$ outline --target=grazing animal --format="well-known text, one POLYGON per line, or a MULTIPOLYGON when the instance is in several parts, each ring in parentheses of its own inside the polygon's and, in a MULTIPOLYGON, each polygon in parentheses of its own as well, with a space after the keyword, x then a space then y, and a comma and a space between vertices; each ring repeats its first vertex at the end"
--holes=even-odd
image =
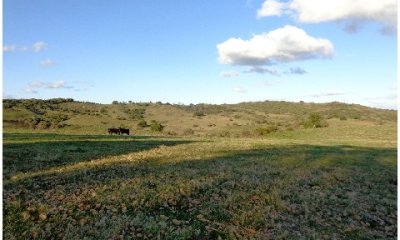
POLYGON ((129 129, 121 128, 119 128, 120 133, 121 135, 125 133, 125 134, 129 135, 129 129))
POLYGON ((114 133, 120 135, 121 134, 120 129, 116 128, 109 128, 108 131, 109 135, 112 135, 114 133))

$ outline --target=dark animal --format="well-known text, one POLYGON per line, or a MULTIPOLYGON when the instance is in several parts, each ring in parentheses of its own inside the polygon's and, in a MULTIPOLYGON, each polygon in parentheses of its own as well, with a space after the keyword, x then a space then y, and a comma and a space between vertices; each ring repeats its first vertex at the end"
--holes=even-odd
POLYGON ((120 135, 121 134, 120 129, 116 128, 109 128, 108 131, 109 135, 112 135, 114 133, 120 135))
POLYGON ((125 134, 129 135, 129 129, 121 128, 119 128, 120 133, 121 135, 125 133, 125 134))

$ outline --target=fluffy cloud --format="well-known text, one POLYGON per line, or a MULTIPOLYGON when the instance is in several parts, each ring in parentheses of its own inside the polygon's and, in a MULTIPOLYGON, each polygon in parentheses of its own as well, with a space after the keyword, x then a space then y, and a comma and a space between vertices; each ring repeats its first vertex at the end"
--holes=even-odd
POLYGON ((256 17, 280 16, 284 14, 290 16, 303 23, 317 23, 329 21, 345 21, 346 25, 345 30, 350 31, 356 31, 363 22, 368 21, 378 22, 382 24, 382 32, 386 33, 397 29, 397 0, 312 0, 292 0, 283 2, 275 0, 266 0, 258 11, 256 17))
POLYGON ((66 85, 67 84, 63 81, 43 82, 45 81, 33 81, 31 82, 30 82, 25 90, 26 93, 38 93, 38 89, 71 89, 74 87, 66 85))
POLYGON ((219 56, 219 62, 223 64, 251 66, 269 65, 277 63, 283 63, 309 59, 329 57, 333 55, 333 45, 329 40, 311 37, 303 30, 296 27, 287 25, 287 26, 265 33, 254 35, 250 40, 243 40, 239 38, 231 38, 224 42, 217 45, 219 56))
POLYGON ((257 16, 258 18, 272 16, 281 16, 285 7, 285 3, 282 3, 278 1, 272 0, 265 0, 261 8, 257 12, 257 16))

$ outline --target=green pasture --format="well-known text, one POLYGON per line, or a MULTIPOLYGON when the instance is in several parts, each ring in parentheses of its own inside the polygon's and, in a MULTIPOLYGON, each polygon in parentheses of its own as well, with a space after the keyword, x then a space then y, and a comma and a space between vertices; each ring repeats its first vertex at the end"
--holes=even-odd
POLYGON ((179 137, 86 135, 28 132, 11 133, 7 131, 3 136, 3 235, 5 239, 397 239, 397 145, 395 124, 378 125, 374 124, 349 128, 353 133, 346 131, 347 126, 334 128, 337 122, 325 129, 306 129, 273 134, 263 138, 179 137))

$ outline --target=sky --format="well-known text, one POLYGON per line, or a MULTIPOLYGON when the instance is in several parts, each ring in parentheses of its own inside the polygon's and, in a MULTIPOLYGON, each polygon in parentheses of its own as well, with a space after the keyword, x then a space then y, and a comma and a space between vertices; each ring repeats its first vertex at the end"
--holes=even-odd
POLYGON ((391 0, 223 0, 213 1, 193 0, 149 1, 105 0, 65 1, 43 0, 3 0, 3 98, 35 98, 44 99, 60 97, 100 103, 110 103, 114 101, 189 103, 211 103, 215 104, 273 100, 285 101, 326 102, 335 101, 360 104, 380 108, 397 109, 397 0, 391 0))

